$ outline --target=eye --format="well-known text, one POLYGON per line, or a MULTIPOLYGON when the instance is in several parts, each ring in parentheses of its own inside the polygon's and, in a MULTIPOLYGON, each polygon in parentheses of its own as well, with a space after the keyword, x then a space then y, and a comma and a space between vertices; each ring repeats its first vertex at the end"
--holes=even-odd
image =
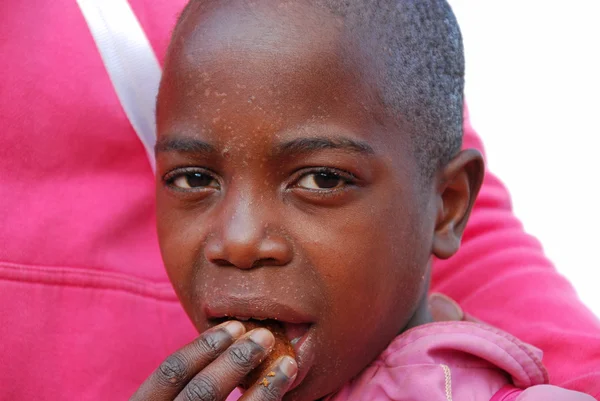
POLYGON ((202 171, 175 171, 164 178, 167 184, 178 189, 185 190, 192 190, 197 189, 212 188, 216 189, 220 188, 218 181, 211 175, 202 171))
POLYGON ((313 190, 336 189, 344 186, 348 184, 349 180, 334 172, 326 171, 319 172, 307 173, 298 180, 296 186, 302 188, 313 190))

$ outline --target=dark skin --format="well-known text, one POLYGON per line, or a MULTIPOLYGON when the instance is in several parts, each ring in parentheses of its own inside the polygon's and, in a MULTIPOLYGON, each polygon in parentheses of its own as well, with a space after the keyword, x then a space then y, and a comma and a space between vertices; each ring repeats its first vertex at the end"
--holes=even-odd
POLYGON ((340 19, 300 2, 282 3, 264 0, 251 3, 223 1, 193 7, 174 35, 158 100, 157 189, 158 230, 161 249, 169 277, 185 309, 202 336, 170 357, 140 388, 132 400, 224 400, 246 374, 256 367, 274 345, 270 331, 259 328, 248 333, 235 319, 222 325, 223 320, 239 317, 282 321, 291 339, 296 337, 297 360, 285 356, 273 364, 268 386, 257 384, 245 393, 242 400, 317 400, 335 391, 363 370, 402 330, 432 321, 426 298, 432 254, 445 259, 455 254, 483 176, 482 155, 472 150, 460 152, 432 178, 422 177, 413 154, 409 133, 399 129, 368 82, 376 77, 374 65, 365 65, 361 44, 354 40, 352 47, 340 19))

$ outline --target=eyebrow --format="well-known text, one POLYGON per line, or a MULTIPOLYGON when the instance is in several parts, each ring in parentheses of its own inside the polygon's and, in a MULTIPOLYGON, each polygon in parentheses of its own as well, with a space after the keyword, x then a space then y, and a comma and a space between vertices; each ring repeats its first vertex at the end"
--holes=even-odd
MULTIPOLYGON (((274 153, 279 156, 292 155, 312 152, 329 149, 341 150, 370 155, 375 153, 374 149, 366 142, 358 141, 348 138, 339 138, 313 137, 311 138, 299 138, 285 142, 276 146, 274 153)), ((201 140, 193 138, 167 138, 160 138, 155 145, 155 153, 171 152, 192 153, 216 153, 216 149, 210 144, 201 140)))
POLYGON ((206 142, 193 138, 170 138, 162 138, 158 140, 155 146, 155 153, 170 152, 193 153, 213 153, 217 151, 213 146, 206 142))
POLYGON ((344 137, 340 138, 313 137, 311 138, 300 138, 285 142, 276 147, 275 152, 278 155, 283 155, 307 153, 328 149, 336 149, 370 155, 376 153, 370 145, 365 142, 359 141, 344 137))

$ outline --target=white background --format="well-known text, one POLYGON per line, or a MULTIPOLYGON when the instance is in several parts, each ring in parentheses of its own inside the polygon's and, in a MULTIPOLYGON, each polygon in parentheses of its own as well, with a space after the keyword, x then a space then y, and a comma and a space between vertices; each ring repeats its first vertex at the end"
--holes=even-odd
POLYGON ((467 66, 466 94, 473 124, 483 139, 488 157, 488 166, 508 187, 512 195, 515 213, 523 222, 526 230, 541 240, 547 254, 561 273, 569 278, 586 304, 600 317, 600 262, 598 256, 600 245, 600 203, 598 198, 600 179, 600 0, 505 0, 501 1, 479 0, 450 0, 463 31, 467 66))

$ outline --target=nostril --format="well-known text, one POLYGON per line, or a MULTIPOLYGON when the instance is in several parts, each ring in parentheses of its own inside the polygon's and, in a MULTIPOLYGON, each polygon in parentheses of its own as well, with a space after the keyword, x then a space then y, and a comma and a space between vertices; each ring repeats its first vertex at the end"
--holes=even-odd
MULTIPOLYGON (((254 261, 250 267, 251 269, 254 268, 266 266, 279 266, 283 264, 282 262, 275 258, 264 258, 254 261)), ((212 262, 216 265, 222 267, 241 267, 225 259, 213 259, 212 262)))
POLYGON ((235 265, 233 264, 227 260, 223 259, 214 259, 212 262, 217 265, 223 267, 232 267, 235 265))
POLYGON ((275 258, 264 258, 258 260, 253 263, 252 268, 263 266, 278 266, 282 264, 281 261, 280 261, 275 258))

